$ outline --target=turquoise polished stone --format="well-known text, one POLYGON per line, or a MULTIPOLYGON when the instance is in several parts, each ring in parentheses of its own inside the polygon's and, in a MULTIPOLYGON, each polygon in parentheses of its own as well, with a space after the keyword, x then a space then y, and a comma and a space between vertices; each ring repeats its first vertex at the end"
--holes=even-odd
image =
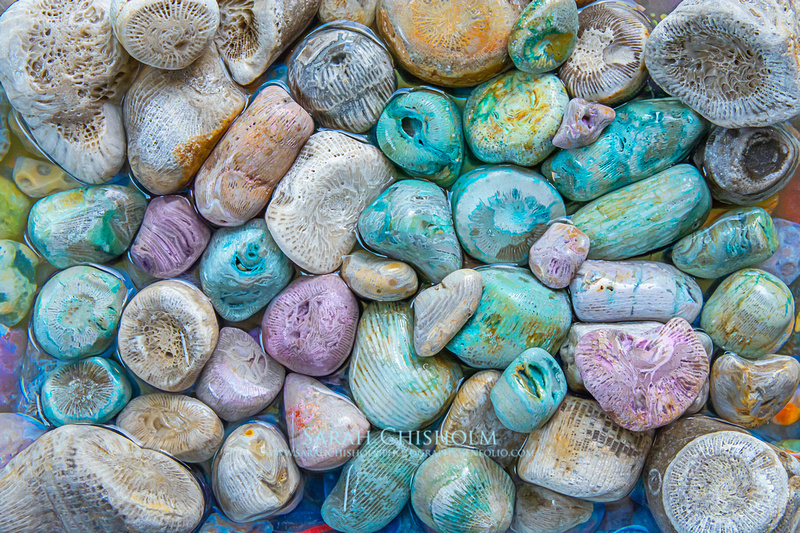
POLYGON ((215 309, 224 319, 235 322, 247 319, 269 303, 291 280, 293 273, 292 264, 279 248, 269 233, 266 222, 262 219, 255 219, 242 226, 231 228, 220 228, 213 235, 201 259, 199 275, 203 291, 210 299, 215 309))
POLYGON ((521 70, 535 75, 554 70, 567 60, 575 47, 579 28, 578 11, 575 0, 533 0, 524 10, 512 28, 509 38, 509 54, 516 67, 521 70))
POLYGON ((102 185, 64 191, 43 198, 32 207, 28 219, 28 231, 31 241, 36 248, 53 266, 64 268, 85 262, 103 263, 118 257, 128 249, 143 219, 146 203, 145 197, 134 188, 114 185, 102 185))
POLYGON ((539 174, 530 170, 509 165, 479 167, 461 176, 451 190, 451 200, 456 232, 462 245, 469 254, 486 263, 524 263, 532 246, 544 233, 550 220, 565 216, 565 206, 558 192, 539 174))
POLYGON ((59 426, 68 424, 85 423, 99 424, 109 421, 129 402, 132 396, 132 387, 124 371, 116 362, 100 357, 93 357, 64 365, 54 370, 45 380, 41 389, 41 401, 43 414, 52 425, 59 426))
POLYGON ((730 210, 710 225, 687 236, 676 243, 672 251, 672 262, 681 270, 695 277, 711 279, 725 276, 743 268, 755 265, 771 257, 778 250, 779 240, 777 230, 770 216, 764 209, 757 207, 730 210))
POLYGON ((507 367, 498 381, 491 390, 490 396, 496 415, 507 428, 520 433, 528 433, 542 426, 553 414, 567 393, 567 385, 566 378, 558 363, 549 353, 540 348, 533 348, 523 352, 507 367))
POLYGON ((26 246, 14 241, 0 239, 0 324, 10 328, 19 323, 28 312, 33 304, 37 287, 36 278, 36 268, 39 263, 39 258, 26 246))
POLYGON ((638 256, 670 244, 687 235, 701 226, 709 214, 711 206, 711 196, 705 181, 695 167, 686 164, 673 167, 642 181, 632 184, 594 200, 577 211, 572 217, 572 222, 591 238, 589 259, 619 260, 638 256))
POLYGON ((471 367, 505 369, 520 353, 530 348, 538 347, 550 352, 557 350, 568 333, 572 317, 572 310, 566 292, 562 290, 553 290, 540 283, 528 269, 506 266, 492 266, 478 269, 483 279, 483 292, 476 312, 448 344, 447 348, 471 367))
POLYGON ((461 250, 453 226, 453 220, 445 193, 437 186, 429 182, 414 180, 404 180, 390 186, 369 206, 363 211, 358 220, 358 229, 365 243, 375 251, 409 263, 415 267, 431 281, 437 283, 450 273, 461 268, 462 264, 461 250))
POLYGON ((339 531, 354 533, 373 533, 388 525, 401 511, 409 500, 412 477, 425 458, 425 453, 393 432, 371 432, 356 456, 348 462, 341 473, 335 486, 322 505, 321 513, 325 523, 339 531))
POLYGON ((376 128, 376 135, 379 147, 388 158, 413 176, 426 178, 442 187, 449 187, 460 174, 464 159, 464 143, 461 114, 453 101, 446 94, 432 89, 422 88, 418 89, 400 91, 388 102, 379 119, 376 128))
POLYGON ((75 266, 58 273, 45 284, 37 298, 32 320, 33 332, 43 349, 58 359, 71 361, 89 356, 100 355, 113 344, 127 295, 127 289, 121 278, 91 266, 75 266))
POLYGON ((536 75, 514 70, 497 77, 475 88, 467 100, 464 112, 464 126, 467 143, 477 157, 487 163, 512 163, 525 166, 532 166, 542 161, 555 149, 552 140, 561 124, 569 99, 566 89, 560 80, 552 74, 536 75))
POLYGON ((615 109, 616 117, 593 144, 582 148, 559 151, 542 164, 542 173, 549 178, 564 197, 577 201, 589 201, 624 186, 649 177, 668 168, 684 159, 709 130, 709 123, 697 113, 674 98, 633 101, 615 109))

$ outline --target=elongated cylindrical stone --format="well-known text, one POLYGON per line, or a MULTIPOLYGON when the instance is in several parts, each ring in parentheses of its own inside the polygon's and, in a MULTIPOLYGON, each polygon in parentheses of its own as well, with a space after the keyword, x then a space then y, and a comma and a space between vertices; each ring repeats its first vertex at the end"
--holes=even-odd
POLYGON ((687 235, 702 225, 708 215, 711 205, 711 197, 705 181, 698 171, 692 165, 677 165, 651 177, 600 197, 581 208, 572 218, 572 222, 591 238, 589 259, 619 260, 637 256, 669 244, 687 235))

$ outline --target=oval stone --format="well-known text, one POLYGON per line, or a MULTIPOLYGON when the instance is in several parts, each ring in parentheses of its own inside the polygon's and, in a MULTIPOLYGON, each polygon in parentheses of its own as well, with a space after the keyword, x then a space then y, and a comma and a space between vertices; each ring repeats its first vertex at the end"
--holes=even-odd
POLYGON ((665 170, 656 175, 605 195, 585 205, 572 216, 572 222, 590 237, 591 245, 588 257, 592 259, 619 260, 634 257, 651 251, 676 241, 700 227, 710 212, 711 198, 704 179, 693 166, 684 164, 665 170))
POLYGON ((519 70, 534 74, 539 74, 557 69, 567 59, 575 47, 579 25, 577 5, 574 0, 533 0, 524 10, 513 27, 509 39, 509 51, 511 59, 519 70))
POLYGON ((358 250, 344 257, 340 275, 355 294, 364 299, 382 301, 397 301, 406 299, 416 293, 419 285, 417 275, 413 268, 402 262, 383 258, 365 251, 358 250))
POLYGON ((493 368, 504 369, 524 350, 537 347, 552 352, 557 349, 568 332, 572 316, 569 300, 565 291, 555 291, 542 285, 527 269, 503 266, 495 266, 479 269, 483 282, 483 292, 476 312, 448 344, 447 348, 467 364, 476 368, 493 368), (511 315, 515 320, 506 320, 511 315))
POLYGON ((37 288, 36 269, 39 264, 39 257, 25 245, 14 241, 2 239, 0 243, 0 324, 7 327, 12 327, 21 321, 27 314, 33 304, 37 288))
POLYGON ((349 383, 355 402, 373 424, 382 429, 392 429, 396 431, 412 431, 431 423, 445 412, 456 393, 462 374, 460 366, 448 356, 441 354, 424 358, 414 352, 412 328, 413 320, 411 309, 407 303, 393 302, 377 302, 367 305, 359 323, 349 371, 349 383))
POLYGON ((775 353, 790 338, 795 322, 795 303, 791 292, 787 286, 772 274, 755 269, 745 269, 729 276, 718 286, 703 308, 701 319, 701 326, 709 335, 717 346, 749 359, 758 359, 767 354, 775 353))
POLYGON ((293 273, 292 264, 276 244, 269 232, 266 222, 262 219, 256 219, 236 228, 219 228, 212 236, 200 262, 199 276, 203 291, 210 299, 215 309, 224 319, 235 322, 247 319, 269 303, 291 280, 293 273))
POLYGON ((593 144, 580 148, 559 151, 542 165, 542 173, 549 178, 563 196, 576 201, 592 200, 619 188, 652 176, 683 160, 708 132, 709 124, 700 115, 674 98, 632 101, 615 109, 616 117, 593 144))
POLYGON ((59 359, 70 361, 101 354, 113 344, 124 305, 127 299, 127 288, 120 278, 108 272, 87 266, 76 266, 57 273, 43 287, 37 298, 32 320, 32 326, 36 339, 45 351, 59 359))
POLYGON ((665 322, 674 317, 680 317, 692 323, 700 313, 703 302, 702 290, 695 280, 670 265, 654 261, 632 261, 618 262, 589 260, 584 262, 570 285, 570 292, 575 313, 581 321, 588 322, 640 321, 651 320, 665 322))
POLYGON ((536 75, 518 71, 510 71, 473 89, 466 103, 464 113, 464 127, 467 143, 478 158, 487 163, 511 163, 527 166, 532 166, 542 161, 555 150, 552 140, 559 128, 569 100, 567 92, 560 80, 552 74, 536 75))
POLYGON ((39 200, 31 209, 28 219, 28 232, 31 242, 47 261, 58 268, 65 268, 84 262, 104 263, 122 255, 129 247, 143 219, 146 205, 146 198, 134 188, 114 185, 102 185, 60 192, 39 200))
POLYGON ((769 258, 777 251, 779 244, 778 233, 769 214, 761 207, 754 207, 728 211, 710 225, 683 238, 672 248, 671 257, 674 264, 683 271, 695 277, 711 279, 725 276, 743 268, 755 265, 769 258))
POLYGON ((550 220, 565 216, 565 206, 558 192, 539 174, 533 171, 508 165, 479 167, 461 176, 452 187, 450 196, 456 232, 463 247, 472 256, 486 263, 522 263, 526 260, 531 247, 544 233, 550 220))
POLYGON ((390 186, 370 205, 361 214, 358 221, 358 229, 366 245, 378 252, 413 265, 431 281, 437 283, 450 273, 461 268, 462 262, 461 252, 453 225, 453 219, 446 196, 438 186, 429 182, 416 180, 404 180, 390 186))

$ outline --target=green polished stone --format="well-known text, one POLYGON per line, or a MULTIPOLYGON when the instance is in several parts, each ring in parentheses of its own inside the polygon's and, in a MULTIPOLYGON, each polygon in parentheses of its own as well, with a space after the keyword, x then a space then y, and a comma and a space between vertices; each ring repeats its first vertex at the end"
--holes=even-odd
POLYGON ((39 263, 39 259, 27 246, 11 240, 0 240, 0 324, 9 327, 16 325, 29 311, 33 302, 37 287, 36 278, 36 268, 39 263))

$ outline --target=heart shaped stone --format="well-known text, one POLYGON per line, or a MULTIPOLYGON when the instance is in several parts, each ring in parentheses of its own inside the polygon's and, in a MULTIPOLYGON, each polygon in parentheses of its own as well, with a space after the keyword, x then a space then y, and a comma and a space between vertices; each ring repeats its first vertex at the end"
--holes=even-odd
POLYGON ((641 334, 636 334, 600 329, 585 335, 575 348, 575 360, 586 388, 614 421, 623 427, 635 431, 643 431, 664 426, 681 416, 693 403, 709 374, 709 358, 701 341, 687 321, 681 318, 674 318, 664 325, 641 334))

